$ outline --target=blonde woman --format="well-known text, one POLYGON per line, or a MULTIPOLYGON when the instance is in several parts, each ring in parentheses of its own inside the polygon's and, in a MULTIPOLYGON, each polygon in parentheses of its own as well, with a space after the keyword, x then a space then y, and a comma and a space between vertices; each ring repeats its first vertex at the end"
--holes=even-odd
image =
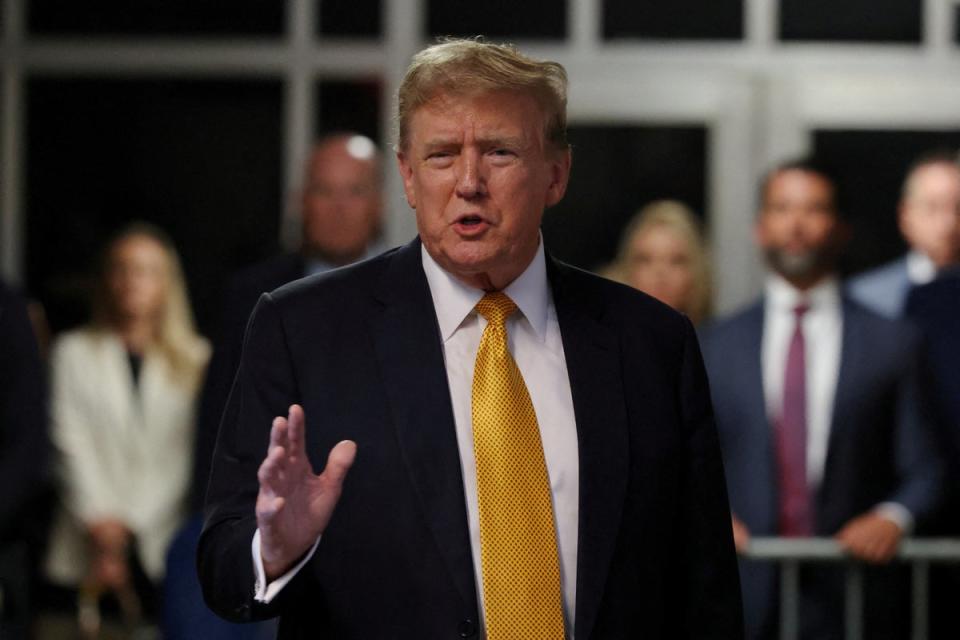
POLYGON ((174 247, 161 231, 138 223, 119 234, 106 246, 92 324, 62 335, 54 344, 51 355, 52 435, 60 457, 61 505, 54 524, 46 565, 46 578, 69 605, 78 588, 97 593, 138 594, 146 606, 163 573, 165 551, 185 512, 185 501, 190 477, 194 402, 210 349, 194 328, 181 269, 174 247))
POLYGON ((646 205, 630 221, 624 231, 616 260, 605 275, 645 292, 689 316, 696 325, 709 315, 711 299, 707 251, 696 216, 687 206, 677 201, 661 200, 646 205))

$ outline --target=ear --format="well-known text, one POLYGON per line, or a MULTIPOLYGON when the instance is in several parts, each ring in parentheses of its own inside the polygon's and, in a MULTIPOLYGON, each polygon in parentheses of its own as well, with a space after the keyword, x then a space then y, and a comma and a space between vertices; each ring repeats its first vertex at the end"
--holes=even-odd
POLYGON ((908 223, 907 219, 909 215, 908 206, 907 202, 905 200, 901 200, 898 206, 898 217, 897 215, 898 228, 902 236, 906 239, 908 236, 908 223))
POLYGON ((416 209, 416 194, 415 183, 412 164, 410 162, 408 157, 404 151, 400 150, 396 155, 399 170, 403 183, 407 203, 411 208, 416 209))
POLYGON ((550 182, 547 188, 546 197, 546 207, 552 206, 558 203, 564 196, 569 180, 572 163, 572 152, 569 148, 563 151, 553 154, 549 161, 550 163, 550 182))

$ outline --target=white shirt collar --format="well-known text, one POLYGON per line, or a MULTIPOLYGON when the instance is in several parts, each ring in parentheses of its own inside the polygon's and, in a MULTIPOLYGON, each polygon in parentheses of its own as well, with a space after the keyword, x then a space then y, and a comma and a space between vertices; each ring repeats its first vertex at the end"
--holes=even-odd
MULTIPOLYGON (((486 292, 464 284, 440 266, 421 243, 422 263, 434 304, 442 338, 445 342, 453 335, 486 292)), ((542 235, 536 253, 528 267, 503 290, 515 303, 532 328, 538 340, 542 342, 546 336, 549 295, 542 235)))
POLYGON ((801 303, 808 305, 812 310, 836 307, 840 305, 841 295, 839 280, 833 275, 827 277, 810 289, 806 291, 799 290, 777 273, 769 273, 765 285, 767 304, 773 309, 779 311, 791 311, 801 303))
POLYGON ((914 250, 910 250, 906 257, 906 267, 909 281, 915 285, 922 285, 930 282, 937 276, 937 268, 934 262, 926 255, 914 250))

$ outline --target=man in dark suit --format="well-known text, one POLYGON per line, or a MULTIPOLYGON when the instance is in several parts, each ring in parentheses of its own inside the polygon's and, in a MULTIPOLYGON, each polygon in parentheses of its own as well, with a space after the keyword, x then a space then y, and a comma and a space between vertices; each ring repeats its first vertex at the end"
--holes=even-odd
MULTIPOLYGON (((915 331, 901 323, 880 317, 843 297, 834 266, 847 232, 838 214, 835 182, 817 162, 802 160, 778 166, 764 181, 755 235, 771 269, 761 301, 705 330, 703 343, 725 463, 738 548, 747 548, 750 536, 834 536, 856 558, 879 565, 891 560, 902 537, 925 521, 934 510, 941 488, 942 468, 935 451, 930 426, 918 401, 918 340, 915 331)), ((810 570, 803 576, 801 610, 802 638, 841 638, 842 583, 838 575, 810 570)), ((743 563, 741 570, 748 638, 774 637, 776 631, 777 580, 772 566, 743 563)), ((896 581, 882 577, 868 582, 867 638, 898 637, 910 617, 893 605, 884 610, 882 604, 896 603, 896 581)))
POLYGON ((4 487, 0 494, 0 638, 28 638, 32 586, 30 582, 38 552, 36 541, 42 537, 40 530, 44 523, 43 510, 46 493, 49 489, 47 470, 50 448, 47 429, 46 386, 36 343, 24 300, 0 282, 0 487, 4 487))
POLYGON ((699 348, 689 321, 648 296, 559 263, 546 255, 538 228, 544 211, 563 197, 571 163, 565 135, 566 74, 559 64, 528 59, 511 47, 468 40, 439 43, 416 55, 400 90, 398 160, 408 202, 416 211, 419 239, 368 262, 291 284, 261 298, 247 331, 241 365, 219 438, 198 562, 207 601, 216 612, 240 621, 280 615, 279 637, 376 638, 742 638, 739 588, 720 456, 699 348))
POLYGON ((879 314, 894 318, 902 317, 911 288, 931 282, 938 273, 953 267, 960 261, 960 169, 955 151, 936 151, 924 154, 915 160, 907 172, 898 209, 898 224, 909 250, 904 256, 852 278, 846 283, 849 294, 854 300, 879 314))
POLYGON ((224 291, 222 319, 202 391, 199 409, 192 498, 196 512, 202 508, 216 436, 239 361, 246 322, 260 295, 297 279, 349 264, 380 252, 379 236, 382 210, 380 153, 371 140, 359 134, 344 132, 329 135, 317 141, 313 147, 305 171, 304 186, 300 194, 301 206, 302 243, 299 251, 278 256, 244 269, 233 278, 224 291))

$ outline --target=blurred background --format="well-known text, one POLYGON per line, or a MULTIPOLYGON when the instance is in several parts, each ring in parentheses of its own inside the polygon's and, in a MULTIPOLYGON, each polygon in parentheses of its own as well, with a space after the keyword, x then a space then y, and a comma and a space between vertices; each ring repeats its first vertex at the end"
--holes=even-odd
MULTIPOLYGON (((806 151, 821 152, 836 162, 856 234, 843 266, 847 274, 875 266, 904 252, 894 215, 901 179, 911 159, 930 147, 960 147, 960 2, 953 0, 547 0, 466 2, 446 0, 164 0, 63 2, 59 0, 2 0, 2 15, 2 208, 0 212, 0 273, 43 303, 54 334, 85 320, 95 250, 111 231, 134 219, 154 222, 169 232, 181 253, 200 330, 209 335, 219 311, 220 293, 226 274, 298 242, 296 189, 312 138, 326 131, 351 128, 389 146, 393 97, 410 55, 439 35, 483 35, 563 63, 571 76, 570 135, 576 160, 567 199, 545 216, 544 233, 554 254, 589 269, 609 261, 626 220, 644 203, 661 198, 679 199, 703 216, 711 246, 717 312, 732 310, 758 293, 763 273, 750 241, 757 179, 771 163, 806 151)), ((391 163, 386 164, 386 244, 406 243, 416 230, 391 163)))

